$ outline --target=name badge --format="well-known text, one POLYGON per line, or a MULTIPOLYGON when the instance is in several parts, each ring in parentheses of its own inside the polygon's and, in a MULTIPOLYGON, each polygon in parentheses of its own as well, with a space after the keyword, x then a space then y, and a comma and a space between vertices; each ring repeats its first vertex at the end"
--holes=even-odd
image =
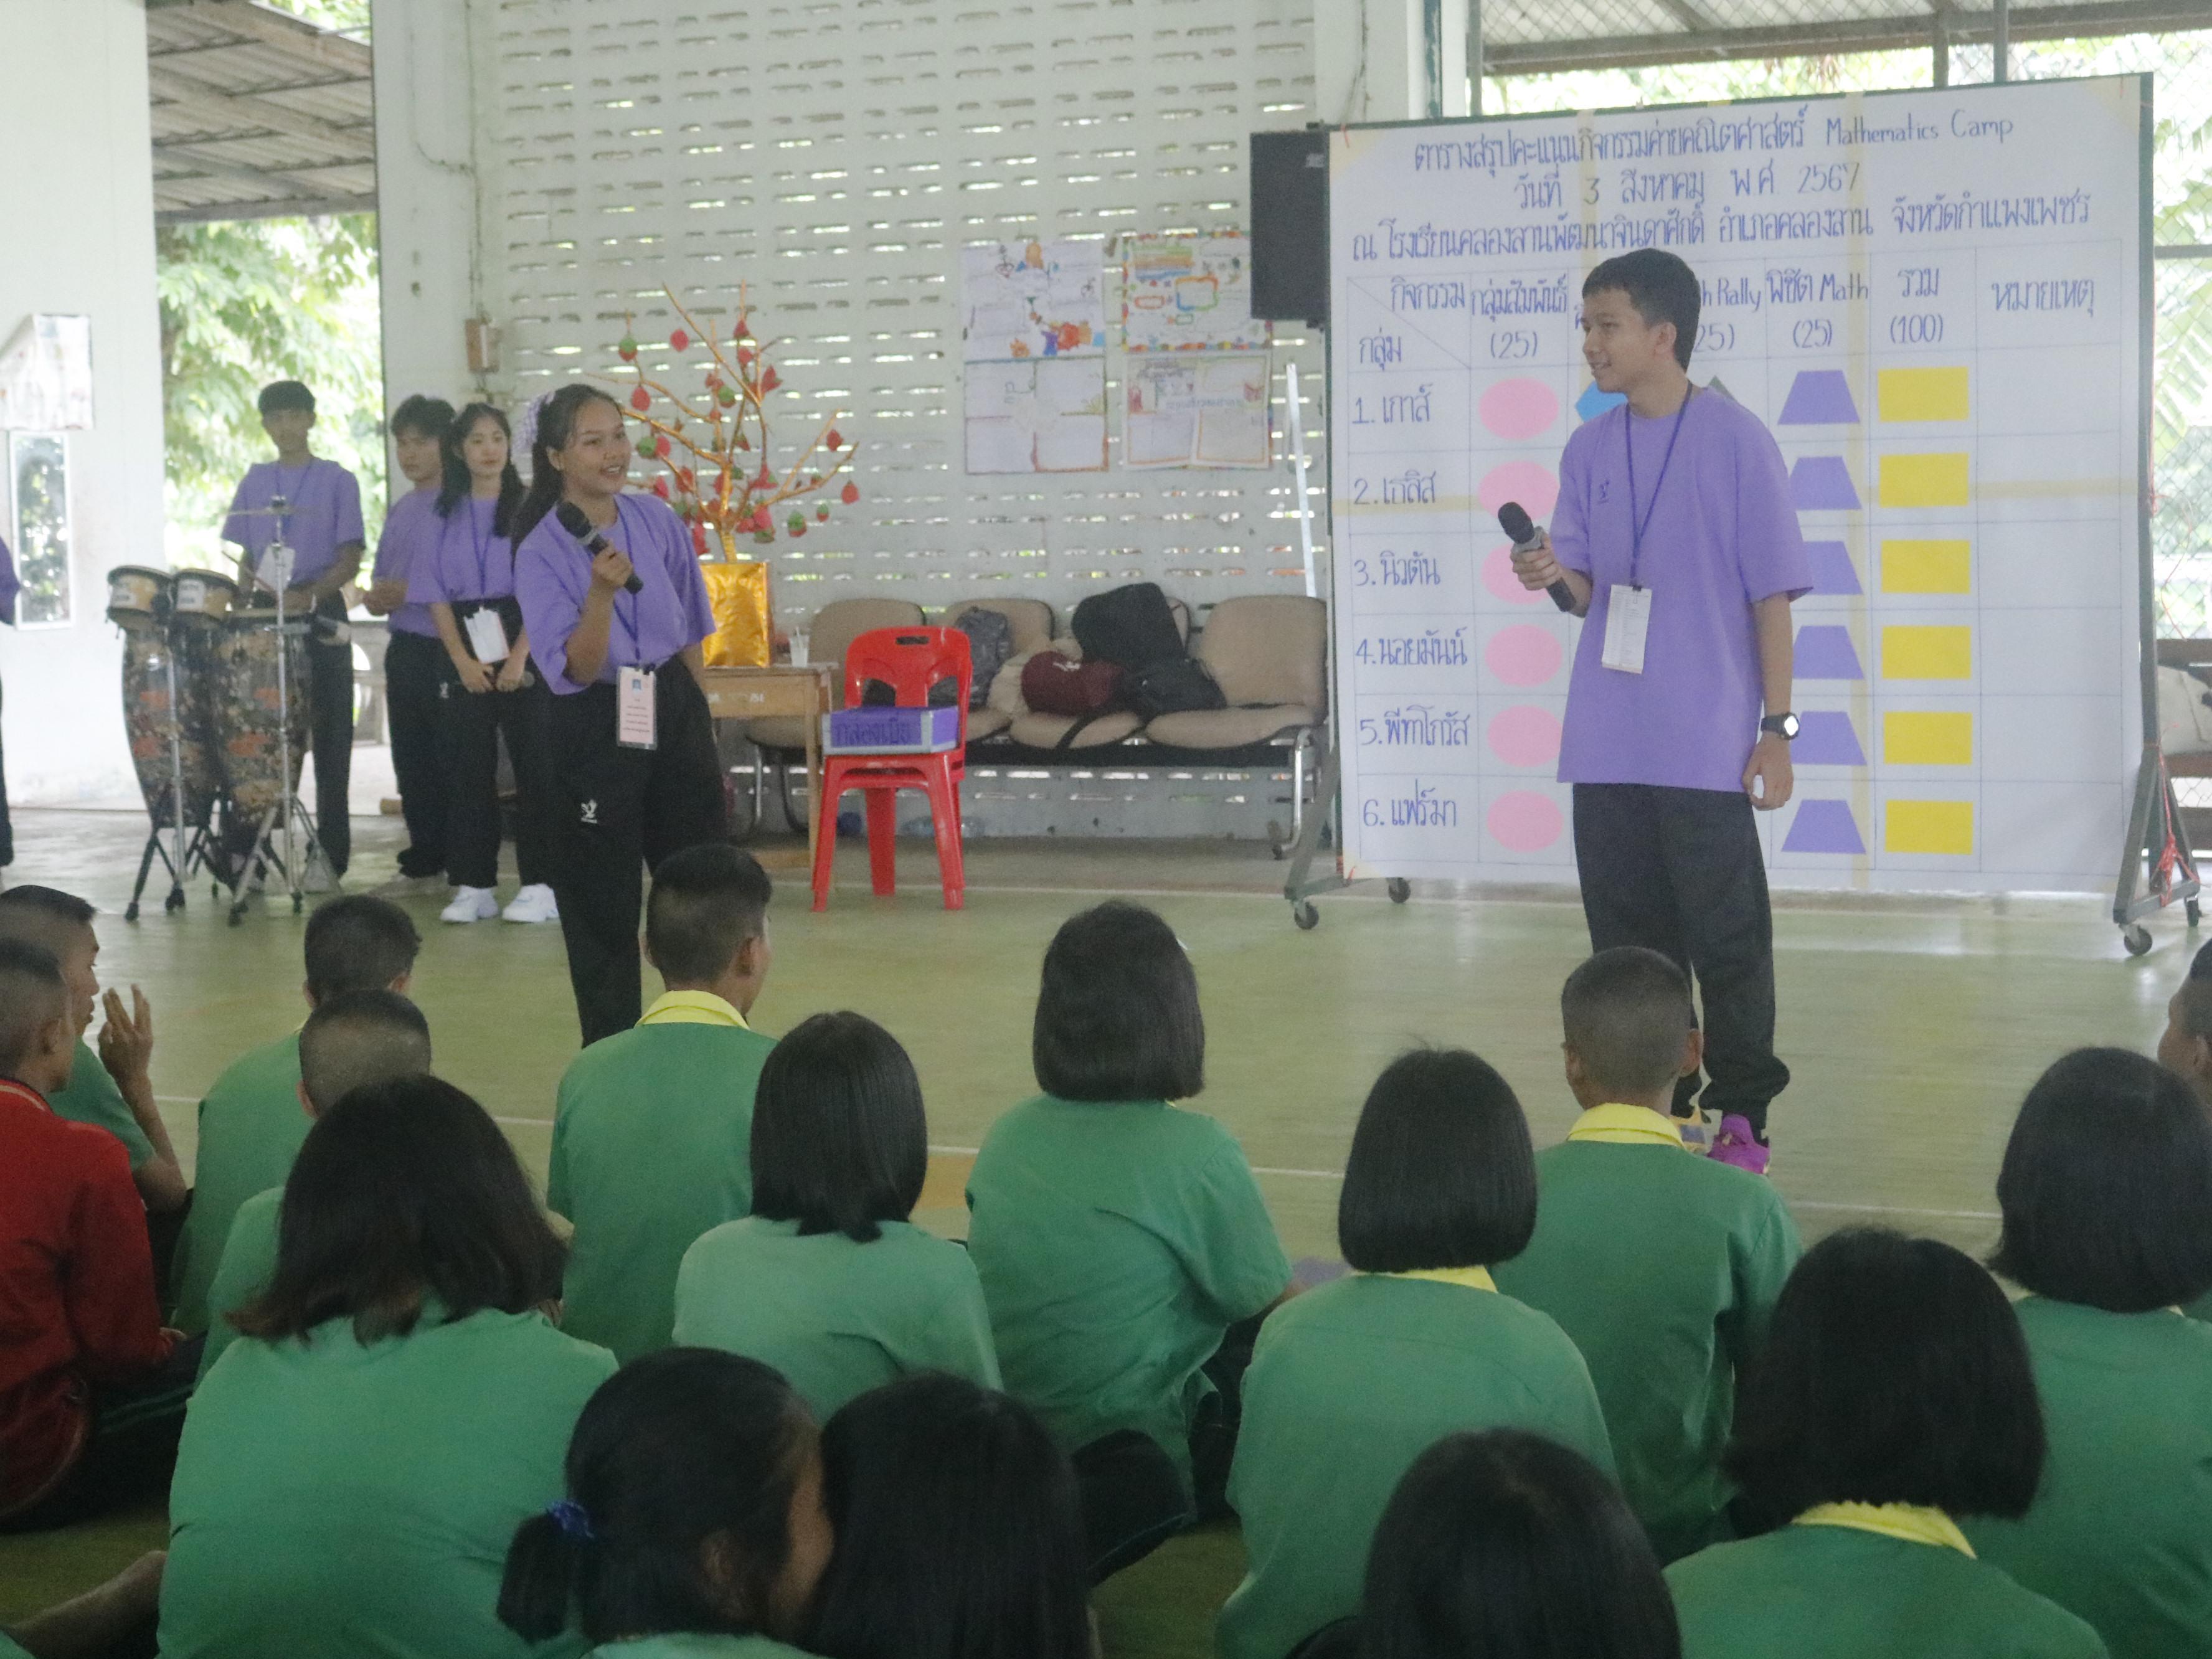
POLYGON ((1633 674, 1643 672, 1651 604, 1651 590, 1615 583, 1609 587, 1607 622, 1601 661, 1605 668, 1633 674))
POLYGON ((478 661, 488 666, 495 666, 506 659, 511 648, 501 617, 495 610, 487 607, 476 611, 466 619, 465 629, 471 650, 478 661))
POLYGON ((617 683, 617 742, 621 746, 647 750, 657 747, 655 693, 656 674, 652 671, 636 667, 620 670, 617 683))
POLYGON ((258 581, 273 592, 281 592, 289 587, 296 560, 295 550, 280 542, 272 541, 265 546, 257 564, 255 572, 258 581))

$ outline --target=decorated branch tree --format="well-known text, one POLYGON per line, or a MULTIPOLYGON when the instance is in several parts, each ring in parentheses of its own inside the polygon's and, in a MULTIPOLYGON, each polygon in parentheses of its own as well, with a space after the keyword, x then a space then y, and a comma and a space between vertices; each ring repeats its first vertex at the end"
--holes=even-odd
MULTIPOLYGON (((649 374, 640 360, 633 319, 628 317, 619 353, 635 379, 628 400, 633 416, 647 429, 638 448, 665 468, 652 486, 690 526, 703 554, 711 533, 723 555, 732 556, 739 536, 763 545, 805 535, 810 507, 816 523, 830 520, 831 485, 848 470, 854 451, 837 428, 835 410, 793 461, 780 473, 771 463, 769 399, 786 386, 769 357, 779 343, 754 335, 745 289, 740 284, 735 321, 725 339, 698 322, 670 290, 664 289, 682 325, 672 332, 667 346, 684 367, 697 367, 701 390, 687 397, 649 374)), ((836 495, 848 507, 859 500, 858 487, 848 477, 836 495)))

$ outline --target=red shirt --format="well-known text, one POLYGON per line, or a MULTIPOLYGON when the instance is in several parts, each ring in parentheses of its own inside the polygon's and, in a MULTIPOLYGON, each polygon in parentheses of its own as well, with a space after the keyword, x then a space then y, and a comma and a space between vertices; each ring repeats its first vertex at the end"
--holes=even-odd
POLYGON ((90 1384, 128 1378, 165 1362, 174 1341, 161 1328, 144 1212, 121 1144, 102 1130, 58 1118, 35 1090, 0 1079, 0 1516, 27 1506, 52 1489, 74 1462, 90 1429, 90 1384))

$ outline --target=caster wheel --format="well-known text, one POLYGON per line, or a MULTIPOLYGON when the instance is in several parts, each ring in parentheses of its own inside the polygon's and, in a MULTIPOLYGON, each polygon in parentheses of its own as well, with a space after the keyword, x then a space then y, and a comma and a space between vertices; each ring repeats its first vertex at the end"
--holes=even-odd
POLYGON ((2185 910, 2187 927, 2192 929, 2197 928, 2201 921, 2201 906, 2198 899, 2191 898, 2185 902, 2185 910))
POLYGON ((2148 953, 2152 947, 2152 936, 2147 928, 2138 923, 2124 929, 2122 936, 2124 948, 2130 957, 2140 957, 2148 953))
POLYGON ((1303 931, 1311 931, 1318 926, 1321 914, 1310 901, 1303 901, 1294 905, 1293 918, 1297 927, 1303 931))
POLYGON ((297 915, 302 914, 304 901, 302 895, 295 893, 291 896, 291 908, 294 915, 297 915))
POLYGON ((233 908, 228 914, 228 925, 234 928, 239 927, 242 924, 245 905, 240 904, 233 908))
POLYGON ((140 912, 139 903, 135 900, 127 906, 125 915, 126 921, 134 922, 138 919, 140 912))
POLYGON ((165 912, 177 912, 187 908, 187 900, 183 891, 179 889, 172 892, 166 899, 164 905, 165 912))
POLYGON ((1270 843, 1271 858, 1275 861, 1283 861, 1287 856, 1287 848, 1279 843, 1270 843))
POLYGON ((1390 878, 1386 884, 1387 894, 1392 904, 1401 905, 1408 902, 1411 891, 1409 880, 1402 878, 1390 878))

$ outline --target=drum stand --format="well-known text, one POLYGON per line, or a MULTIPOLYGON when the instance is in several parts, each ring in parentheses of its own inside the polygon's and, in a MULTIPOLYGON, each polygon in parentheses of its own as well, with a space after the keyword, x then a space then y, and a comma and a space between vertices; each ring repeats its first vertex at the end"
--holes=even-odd
POLYGON ((280 798, 261 818, 252 848, 234 872, 229 924, 237 927, 270 864, 284 879, 295 915, 305 906, 301 876, 306 860, 322 854, 314 819, 301 802, 291 768, 289 660, 287 637, 295 628, 308 638, 312 650, 313 611, 307 621, 295 624, 287 620, 285 598, 293 563, 282 517, 288 507, 283 497, 271 497, 270 510, 280 515, 279 557, 274 586, 276 601, 280 798), (280 818, 282 850, 276 842, 280 818))

